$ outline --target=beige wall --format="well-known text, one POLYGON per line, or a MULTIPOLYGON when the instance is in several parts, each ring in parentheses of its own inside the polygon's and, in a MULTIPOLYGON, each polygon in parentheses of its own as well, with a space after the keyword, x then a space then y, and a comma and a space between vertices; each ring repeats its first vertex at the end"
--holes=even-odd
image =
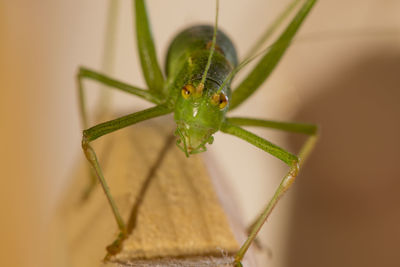
MULTIPOLYGON (((398 199, 396 192, 399 175, 395 168, 399 157, 398 124, 398 72, 400 68, 399 34, 400 30, 399 1, 353 0, 349 1, 319 1, 299 36, 299 42, 292 47, 267 85, 234 114, 279 119, 297 119, 321 123, 323 127, 320 144, 293 192, 278 207, 263 233, 263 241, 274 255, 266 261, 272 266, 369 266, 380 258, 388 261, 383 266, 396 266, 397 256, 393 250, 400 241, 398 199), (378 127, 370 124, 370 119, 379 122, 378 127), (377 140, 372 144, 364 146, 368 140, 377 140), (351 252, 357 246, 362 250, 351 252)), ((107 1, 4 0, 0 2, 0 88, 1 210, 0 235, 2 240, 0 266, 51 266, 48 256, 48 226, 58 198, 65 187, 71 169, 80 156, 80 130, 74 77, 78 64, 100 69, 107 1)), ((218 134, 215 143, 210 150, 227 177, 231 178, 247 224, 263 205, 284 172, 284 166, 271 157, 238 140, 218 134)), ((263 27, 283 6, 283 1, 225 1, 221 3, 220 24, 231 36, 242 55, 261 32, 263 27)), ((175 32, 189 24, 212 21, 214 16, 213 1, 177 1, 153 0, 148 4, 160 59, 165 52, 167 44, 175 32)), ((132 35, 131 13, 129 1, 123 1, 119 16, 115 77, 143 87, 132 35)), ((147 106, 141 101, 130 101, 118 95, 115 102, 126 111, 147 106)), ((277 143, 285 144, 287 137, 275 132, 256 131, 277 143)))

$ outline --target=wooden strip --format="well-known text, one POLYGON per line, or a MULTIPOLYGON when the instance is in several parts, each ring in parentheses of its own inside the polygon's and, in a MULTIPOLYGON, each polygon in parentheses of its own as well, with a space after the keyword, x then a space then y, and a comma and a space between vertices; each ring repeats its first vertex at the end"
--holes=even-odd
MULTIPOLYGON (((238 244, 232 232, 231 227, 213 187, 208 173, 200 155, 194 155, 188 158, 175 146, 175 138, 170 134, 174 132, 174 125, 163 120, 158 119, 133 126, 100 139, 94 143, 105 176, 122 215, 127 223, 130 235, 125 241, 121 252, 111 258, 104 266, 230 266, 234 254, 238 249, 238 244)), ((75 177, 75 181, 66 199, 62 217, 65 224, 65 234, 69 250, 69 266, 97 266, 106 253, 105 247, 115 239, 118 233, 116 223, 100 186, 96 188, 88 200, 84 202, 79 200, 87 180, 87 165, 82 156, 82 165, 75 177)), ((232 202, 226 199, 222 202, 232 202)))

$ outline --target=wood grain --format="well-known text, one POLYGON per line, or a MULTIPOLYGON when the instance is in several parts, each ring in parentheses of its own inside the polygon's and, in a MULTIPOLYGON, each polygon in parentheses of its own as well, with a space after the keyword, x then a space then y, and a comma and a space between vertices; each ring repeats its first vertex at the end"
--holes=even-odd
MULTIPOLYGON (((74 181, 63 205, 61 218, 64 224, 64 234, 68 248, 67 261, 69 266, 120 266, 230 266, 234 254, 238 249, 238 243, 231 229, 232 224, 238 225, 238 222, 229 221, 214 190, 210 177, 200 155, 194 155, 188 158, 175 146, 176 138, 172 135, 174 131, 172 122, 158 119, 148 122, 141 123, 99 139, 93 143, 112 193, 127 224, 130 235, 124 242, 122 251, 116 255, 111 257, 108 263, 100 263, 106 252, 105 247, 115 239, 118 233, 116 224, 101 187, 98 185, 87 201, 82 202, 80 198, 87 180, 88 168, 83 156, 78 172, 74 175, 74 181)), ((222 199, 223 203, 232 203, 228 199, 222 199)))

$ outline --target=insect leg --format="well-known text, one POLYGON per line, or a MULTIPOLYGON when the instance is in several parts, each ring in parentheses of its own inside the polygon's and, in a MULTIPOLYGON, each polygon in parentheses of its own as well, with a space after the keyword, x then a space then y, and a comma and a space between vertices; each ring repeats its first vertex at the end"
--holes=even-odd
POLYGON ((281 130, 287 132, 297 133, 309 135, 308 139, 302 148, 298 155, 300 168, 311 151, 314 145, 318 138, 318 126, 314 124, 301 123, 293 122, 287 122, 267 120, 249 118, 237 117, 232 117, 227 119, 228 122, 238 126, 249 126, 264 127, 272 129, 281 130))
POLYGON ((136 33, 137 37, 137 43, 142 69, 143 74, 147 84, 150 90, 157 93, 161 95, 163 94, 164 78, 162 73, 158 62, 155 48, 153 39, 150 28, 148 17, 144 0, 135 0, 136 33))
POLYGON ((83 79, 90 79, 94 80, 111 87, 138 96, 156 104, 159 104, 161 101, 157 96, 147 90, 140 89, 136 87, 130 85, 111 78, 98 72, 82 67, 80 67, 76 77, 78 86, 79 94, 80 106, 80 110, 83 122, 83 127, 88 128, 87 114, 85 101, 85 97, 83 83, 83 79))
POLYGON ((115 254, 120 250, 122 241, 126 238, 127 233, 125 224, 114 201, 104 177, 95 152, 90 143, 96 139, 102 136, 115 131, 142 121, 170 113, 171 109, 164 105, 159 105, 154 107, 127 115, 116 119, 99 124, 83 131, 82 144, 82 148, 87 159, 95 172, 97 177, 100 182, 105 193, 119 228, 120 233, 116 241, 107 248, 109 254, 115 254))
MULTIPOLYGON (((237 253, 235 259, 235 266, 241 266, 241 261, 263 225, 282 196, 290 187, 294 181, 298 173, 300 166, 308 155, 314 146, 317 138, 316 133, 312 135, 303 146, 298 157, 262 138, 233 124, 228 120, 221 126, 221 131, 238 137, 258 147, 285 162, 290 168, 288 172, 281 181, 273 196, 265 208, 256 220, 251 229, 248 238, 237 253)), ((292 128, 299 132, 305 132, 310 131, 309 125, 305 126, 303 130, 298 130, 302 128, 297 125, 292 128)), ((281 123, 282 129, 291 129, 290 123, 287 124, 281 123)), ((248 118, 249 122, 252 120, 248 118)))
POLYGON ((305 134, 312 135, 316 134, 318 130, 317 126, 313 124, 300 123, 294 122, 287 122, 268 120, 240 117, 230 117, 226 120, 234 125, 241 126, 254 126, 270 128, 284 131, 288 132, 299 133, 305 134))
POLYGON ((256 91, 259 87, 270 75, 289 46, 292 40, 302 23, 309 13, 316 1, 317 0, 307 0, 303 5, 296 15, 276 41, 273 44, 265 55, 261 59, 254 68, 232 93, 232 97, 230 103, 230 110, 232 110, 238 106, 256 91))
MULTIPOLYGON (((78 86, 79 94, 80 110, 83 126, 84 129, 88 128, 89 125, 86 107, 85 94, 83 83, 83 79, 91 79, 97 81, 101 83, 109 86, 135 95, 157 104, 161 102, 153 93, 147 90, 140 89, 136 87, 129 85, 108 77, 107 76, 92 70, 82 67, 80 67, 76 77, 78 86)), ((90 171, 90 182, 87 188, 84 192, 83 196, 83 200, 87 199, 92 191, 96 184, 96 178, 94 174, 90 171)))

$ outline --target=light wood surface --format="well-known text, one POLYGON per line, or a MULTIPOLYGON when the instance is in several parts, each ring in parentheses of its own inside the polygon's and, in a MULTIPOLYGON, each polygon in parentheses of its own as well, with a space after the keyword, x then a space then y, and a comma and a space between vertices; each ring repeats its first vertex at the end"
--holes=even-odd
MULTIPOLYGON (((67 197, 62 212, 62 220, 65 227, 64 235, 68 246, 67 258, 71 267, 86 266, 86 267, 103 265, 108 266, 228 266, 238 248, 238 243, 231 230, 232 219, 230 223, 214 190, 210 177, 200 155, 195 155, 188 158, 175 146, 176 138, 172 135, 174 128, 170 120, 157 120, 141 123, 99 139, 93 143, 108 183, 122 215, 127 224, 130 235, 125 241, 121 252, 111 257, 108 263, 100 263, 106 254, 105 248, 117 237, 117 226, 101 187, 98 185, 88 200, 82 203, 80 199, 88 174, 87 165, 83 158, 78 171, 74 176, 75 180, 67 197)), ((224 198, 223 203, 232 203, 224 198)))

